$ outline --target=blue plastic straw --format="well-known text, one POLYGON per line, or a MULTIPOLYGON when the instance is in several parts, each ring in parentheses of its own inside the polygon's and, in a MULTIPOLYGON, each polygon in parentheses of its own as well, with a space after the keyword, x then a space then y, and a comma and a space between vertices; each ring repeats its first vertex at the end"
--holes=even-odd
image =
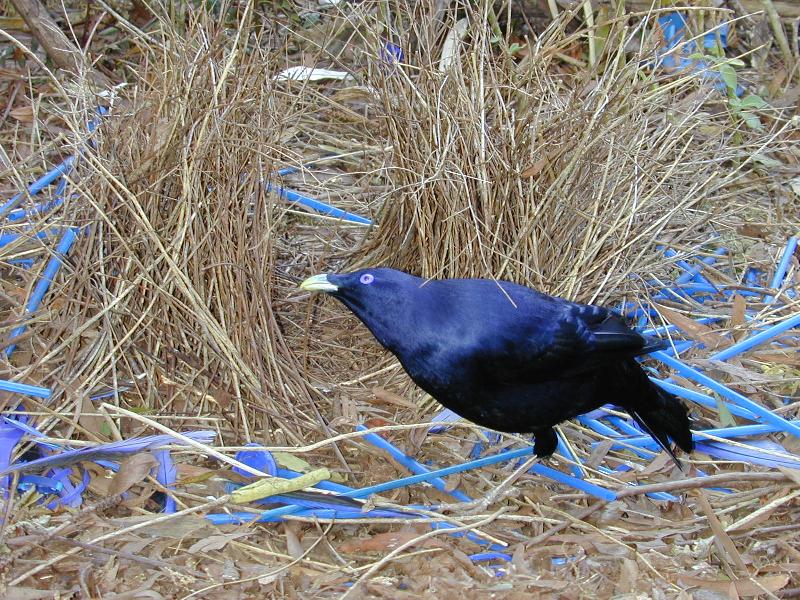
MULTIPOLYGON (((411 472, 417 474, 427 474, 432 471, 412 458, 408 456, 395 446, 377 434, 369 433, 362 437, 366 441, 390 454, 392 458, 402 465, 411 472)), ((446 490, 447 482, 440 478, 429 479, 430 484, 438 490, 451 496, 462 502, 470 502, 472 499, 464 493, 457 490, 450 491, 446 490)), ((368 428, 363 425, 356 425, 356 431, 368 431, 368 428)))
MULTIPOLYGON (((651 377, 650 379, 657 385, 669 392, 707 407, 714 409, 718 409, 718 402, 714 397, 703 394, 676 384, 667 380, 662 380, 651 377)), ((756 420, 759 418, 750 411, 744 408, 726 402, 725 405, 732 414, 751 420, 756 420)))
POLYGON ((508 554, 500 552, 482 552, 469 555, 469 559, 474 562, 501 561, 509 562, 512 560, 512 556, 508 554))
MULTIPOLYGON (((700 434, 706 434, 721 438, 728 439, 781 431, 782 429, 773 425, 765 424, 759 424, 757 425, 751 425, 728 427, 714 429, 702 430, 692 435, 694 441, 709 441, 709 438, 700 434)), ((620 440, 626 445, 648 448, 657 446, 657 442, 649 436, 639 436, 627 438, 620 440)), ((597 445, 596 441, 593 445, 597 445)))
POLYGON ((0 391, 22 394, 25 395, 45 399, 49 399, 51 395, 51 391, 48 388, 4 380, 0 379, 0 391))
POLYGON ((355 214, 351 213, 304 195, 296 191, 280 186, 274 186, 271 184, 266 184, 267 191, 272 191, 288 201, 297 203, 313 210, 323 215, 351 222, 367 225, 372 225, 371 220, 355 214))
MULTIPOLYGON (((364 498, 374 494, 380 493, 416 484, 430 481, 432 479, 449 475, 529 455, 533 453, 533 446, 501 453, 481 458, 474 461, 467 462, 436 470, 426 474, 415 475, 343 493, 343 496, 355 498, 364 498)), ((289 505, 260 513, 260 515, 269 518, 295 513, 303 508, 296 505, 289 505)), ((251 520, 259 517, 259 515, 251 516, 251 520)))
POLYGON ((602 499, 608 502, 616 500, 616 493, 607 489, 567 475, 549 467, 540 464, 536 464, 529 470, 539 475, 543 476, 572 487, 586 493, 602 499))
POLYGON ((559 454, 571 461, 569 467, 575 477, 583 479, 586 475, 581 463, 582 462, 567 443, 561 433, 557 432, 557 449, 559 454))
POLYGON ((57 228, 52 228, 48 230, 38 232, 32 235, 25 233, 20 233, 4 234, 0 235, 0 247, 4 246, 17 240, 22 238, 31 239, 44 239, 48 237, 57 235, 62 231, 57 228))
POLYGON ((766 341, 776 337, 789 329, 800 326, 800 313, 799 313, 787 319, 741 341, 732 345, 708 358, 712 360, 724 361, 766 341))
POLYGON ((713 256, 709 256, 702 259, 701 262, 692 267, 685 273, 679 276, 674 282, 679 285, 690 282, 692 280, 699 282, 710 284, 709 280, 702 275, 702 271, 705 266, 710 266, 714 264, 719 256, 721 256, 727 253, 727 249, 723 248, 718 248, 715 252, 713 256))
POLYGON ((726 398, 735 404, 746 408, 758 416, 767 423, 774 425, 780 429, 800 438, 800 426, 778 415, 758 404, 750 400, 741 394, 716 381, 710 377, 676 359, 662 352, 658 351, 651 354, 684 376, 697 381, 726 398))
MULTIPOLYGON (((791 258, 798 246, 798 237, 793 235, 788 241, 781 259, 776 269, 776 271, 771 281, 770 286, 773 289, 778 289, 780 288, 788 270, 791 258)), ((769 304, 773 302, 775 298, 772 296, 767 296, 764 301, 769 304)))
MULTIPOLYGON (((62 265, 63 259, 65 257, 77 236, 75 229, 69 227, 64 233, 55 250, 55 255, 49 261, 40 280, 37 283, 26 306, 25 313, 29 315, 35 312, 39 307, 52 282, 62 265)), ((21 335, 26 330, 27 325, 23 324, 12 331, 11 338, 21 335)), ((16 344, 11 344, 6 349, 6 354, 9 358, 16 348, 16 344)))
MULTIPOLYGON (((59 178, 69 172, 73 165, 75 157, 68 157, 68 158, 31 184, 28 188, 29 195, 35 195, 59 178)), ((0 218, 5 216, 25 195, 20 193, 14 196, 8 201, 0 207, 0 218)))

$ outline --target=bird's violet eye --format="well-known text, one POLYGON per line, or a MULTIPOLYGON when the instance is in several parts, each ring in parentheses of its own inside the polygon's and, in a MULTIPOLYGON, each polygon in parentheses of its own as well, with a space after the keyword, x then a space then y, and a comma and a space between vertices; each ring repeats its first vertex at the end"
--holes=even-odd
POLYGON ((371 284, 374 280, 374 276, 373 275, 369 273, 365 273, 360 276, 360 283, 367 285, 371 284))

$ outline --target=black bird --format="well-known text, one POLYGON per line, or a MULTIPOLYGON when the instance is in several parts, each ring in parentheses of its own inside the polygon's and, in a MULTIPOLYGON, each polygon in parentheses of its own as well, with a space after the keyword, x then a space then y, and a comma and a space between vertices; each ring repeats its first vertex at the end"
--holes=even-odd
POLYGON ((536 456, 547 457, 555 451, 558 439, 552 426, 611 402, 625 409, 681 467, 670 445, 670 438, 684 451, 692 452, 693 446, 687 409, 677 398, 653 384, 634 357, 666 347, 663 341, 646 337, 628 328, 621 317, 602 307, 571 302, 510 282, 479 279, 426 280, 389 268, 372 268, 345 274, 313 275, 301 284, 303 290, 326 292, 341 301, 366 325, 379 342, 396 356, 413 381, 447 408, 481 426, 504 432, 534 433, 536 456))

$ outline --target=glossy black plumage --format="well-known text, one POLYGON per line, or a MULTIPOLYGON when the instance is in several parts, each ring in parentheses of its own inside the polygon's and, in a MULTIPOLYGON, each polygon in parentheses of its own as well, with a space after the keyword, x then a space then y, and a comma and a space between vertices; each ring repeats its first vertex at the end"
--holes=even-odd
POLYGON ((538 456, 552 455, 557 443, 552 426, 608 403, 621 406, 671 454, 670 439, 688 453, 693 448, 687 412, 680 400, 652 384, 634 357, 664 347, 661 341, 645 337, 628 328, 620 317, 601 307, 568 302, 513 283, 474 279, 425 280, 392 269, 374 268, 347 274, 318 275, 303 282, 302 288, 328 292, 347 306, 369 329, 383 346, 395 354, 414 382, 455 413, 478 424, 500 431, 536 434, 535 450, 538 456))

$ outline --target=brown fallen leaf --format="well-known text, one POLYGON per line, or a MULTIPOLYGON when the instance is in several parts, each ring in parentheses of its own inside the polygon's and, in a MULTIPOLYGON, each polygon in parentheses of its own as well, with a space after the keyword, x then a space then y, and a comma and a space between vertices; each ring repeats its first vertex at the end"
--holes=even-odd
POLYGON ((207 552, 215 550, 221 550, 231 542, 242 537, 252 535, 252 530, 243 532, 215 535, 204 537, 188 548, 187 552, 191 554, 195 554, 207 552))
POLYGON ((137 454, 127 458, 120 463, 120 468, 110 483, 108 490, 109 495, 121 494, 142 481, 159 462, 150 452, 137 454))
POLYGON ((376 399, 382 402, 401 406, 406 408, 417 409, 417 405, 394 393, 380 387, 375 387, 371 390, 376 399))
POLYGON ((13 109, 9 111, 9 115, 16 120, 25 123, 32 123, 34 119, 34 109, 32 105, 28 105, 26 106, 21 106, 13 109))
POLYGON ((707 349, 712 350, 730 345, 732 342, 724 337, 716 331, 705 325, 698 323, 692 319, 678 312, 660 305, 657 308, 658 312, 664 316, 666 320, 677 327, 691 338, 696 341, 703 343, 707 349))
POLYGON ((36 589, 32 588, 12 586, 5 589, 3 597, 7 600, 31 600, 50 599, 54 597, 53 591, 36 589))
MULTIPOLYGON (((416 538, 420 537, 420 533, 413 531, 399 531, 377 534, 368 538, 355 539, 344 542, 339 548, 342 552, 360 552, 383 551, 389 551, 416 538)), ((418 547, 443 547, 443 543, 438 540, 429 538, 420 542, 418 547)))
MULTIPOLYGON (((731 312, 731 328, 737 329, 743 326, 745 322, 746 304, 744 297, 738 294, 734 294, 731 312)), ((740 332, 737 334, 741 337, 745 332, 740 332)))
POLYGON ((698 587, 704 589, 726 593, 733 587, 736 593, 740 596, 758 596, 763 594, 767 591, 773 593, 781 589, 787 585, 789 581, 789 575, 771 575, 751 578, 747 579, 727 580, 710 580, 684 575, 680 575, 678 578, 679 583, 688 587, 698 587))

